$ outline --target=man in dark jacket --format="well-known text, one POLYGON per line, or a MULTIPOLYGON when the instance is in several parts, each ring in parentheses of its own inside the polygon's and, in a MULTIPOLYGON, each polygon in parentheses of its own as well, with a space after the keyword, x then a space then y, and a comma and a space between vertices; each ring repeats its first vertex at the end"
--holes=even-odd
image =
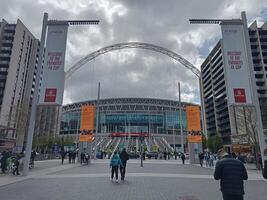
POLYGON ((128 152, 127 154, 125 147, 120 154, 119 156, 122 162, 122 166, 120 166, 121 181, 122 180, 126 179, 125 178, 125 174, 126 170, 127 161, 129 158, 128 152))
POLYGON ((199 153, 198 157, 199 155, 199 159, 201 167, 203 166, 204 154, 203 153, 199 153))
POLYGON ((216 180, 220 180, 221 190, 223 197, 224 200, 243 200, 244 193, 244 189, 243 180, 247 180, 248 178, 247 172, 245 167, 243 163, 240 161, 231 157, 231 155, 225 154, 224 155, 223 159, 217 162, 215 168, 214 177, 216 180))

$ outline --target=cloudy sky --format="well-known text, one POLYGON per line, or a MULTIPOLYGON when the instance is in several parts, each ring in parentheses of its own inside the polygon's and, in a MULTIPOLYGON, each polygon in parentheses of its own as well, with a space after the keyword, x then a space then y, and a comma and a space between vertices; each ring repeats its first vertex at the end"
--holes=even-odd
MULTIPOLYGON (((249 24, 257 19, 260 24, 267 19, 267 0, 261 0, 74 0, 1 0, 0 17, 11 23, 20 18, 27 27, 33 32, 36 37, 40 38, 42 18, 44 12, 48 12, 50 19, 100 19, 100 24, 96 26, 69 27, 65 69, 66 70, 85 56, 103 47, 122 42, 143 42, 158 45, 177 53, 199 68, 206 56, 221 36, 219 26, 213 25, 190 25, 188 19, 193 18, 240 18, 241 11, 246 11, 249 24)), ((169 99, 177 100, 177 82, 181 81, 182 100, 195 103, 199 102, 198 80, 189 70, 177 62, 165 55, 152 51, 137 49, 124 49, 117 51, 112 51, 99 56, 85 65, 72 75, 65 83, 64 104, 97 98, 97 82, 101 81, 101 98, 132 97, 143 97, 169 99)))

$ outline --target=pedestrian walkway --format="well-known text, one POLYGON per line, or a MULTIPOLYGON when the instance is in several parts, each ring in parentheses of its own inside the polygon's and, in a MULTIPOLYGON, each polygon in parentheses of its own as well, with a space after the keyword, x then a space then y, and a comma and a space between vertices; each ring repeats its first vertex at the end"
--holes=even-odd
MULTIPOLYGON (((12 200, 59 199, 69 200, 74 199, 93 199, 100 200, 104 199, 113 200, 153 200, 218 200, 222 199, 219 189, 219 181, 213 180, 213 170, 189 164, 182 165, 181 161, 169 160, 165 161, 161 160, 144 160, 144 168, 140 167, 140 160, 129 160, 126 172, 126 180, 116 183, 110 181, 110 170, 108 164, 109 160, 93 160, 91 165, 83 166, 79 164, 64 164, 64 165, 53 163, 56 162, 60 163, 60 161, 51 161, 51 167, 40 170, 32 171, 29 177, 15 177, 17 181, 0 186, 1 199, 12 200)), ((267 183, 258 177, 251 177, 245 182, 246 200, 263 200, 262 198, 266 193, 267 183)))
POLYGON ((32 170, 29 171, 29 175, 27 177, 21 176, 23 175, 17 176, 16 176, 9 174, 1 174, 0 177, 0 187, 6 185, 7 185, 21 181, 27 180, 28 179, 33 178, 36 176, 43 176, 47 174, 54 173, 64 170, 72 168, 78 166, 78 164, 69 164, 61 165, 61 162, 58 160, 50 160, 46 161, 36 161, 35 163, 36 167, 32 170))

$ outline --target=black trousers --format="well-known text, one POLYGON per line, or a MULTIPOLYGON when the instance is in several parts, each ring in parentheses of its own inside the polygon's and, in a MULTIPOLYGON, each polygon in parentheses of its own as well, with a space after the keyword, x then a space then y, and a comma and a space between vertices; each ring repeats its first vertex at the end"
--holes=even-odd
POLYGON ((120 166, 120 168, 121 180, 124 180, 125 176, 126 169, 126 165, 122 166, 120 166))
POLYGON ((12 175, 19 175, 19 170, 18 172, 19 166, 20 165, 15 165, 15 167, 12 173, 14 174, 12 175))
POLYGON ((227 194, 223 193, 223 200, 243 200, 243 195, 237 195, 227 194))
POLYGON ((113 180, 114 176, 114 172, 115 172, 116 180, 118 180, 118 166, 112 166, 111 171, 111 177, 113 180))

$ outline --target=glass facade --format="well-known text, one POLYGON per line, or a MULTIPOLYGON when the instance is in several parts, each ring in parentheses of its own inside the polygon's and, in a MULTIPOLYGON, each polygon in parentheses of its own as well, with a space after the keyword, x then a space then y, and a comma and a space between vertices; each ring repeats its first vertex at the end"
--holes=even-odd
MULTIPOLYGON (((151 133, 172 134, 171 130, 180 130, 180 124, 179 111, 163 111, 161 112, 132 112, 118 113, 114 112, 104 113, 100 113, 99 120, 99 132, 104 133, 120 132, 131 133, 138 133, 142 132, 146 133, 150 132, 151 133)), ((80 111, 70 111, 62 114, 61 127, 60 134, 77 134, 79 129, 80 123, 80 111)), ((186 127, 186 115, 184 111, 182 111, 182 125, 184 131, 186 127)), ((96 122, 96 113, 94 122, 96 122)))

